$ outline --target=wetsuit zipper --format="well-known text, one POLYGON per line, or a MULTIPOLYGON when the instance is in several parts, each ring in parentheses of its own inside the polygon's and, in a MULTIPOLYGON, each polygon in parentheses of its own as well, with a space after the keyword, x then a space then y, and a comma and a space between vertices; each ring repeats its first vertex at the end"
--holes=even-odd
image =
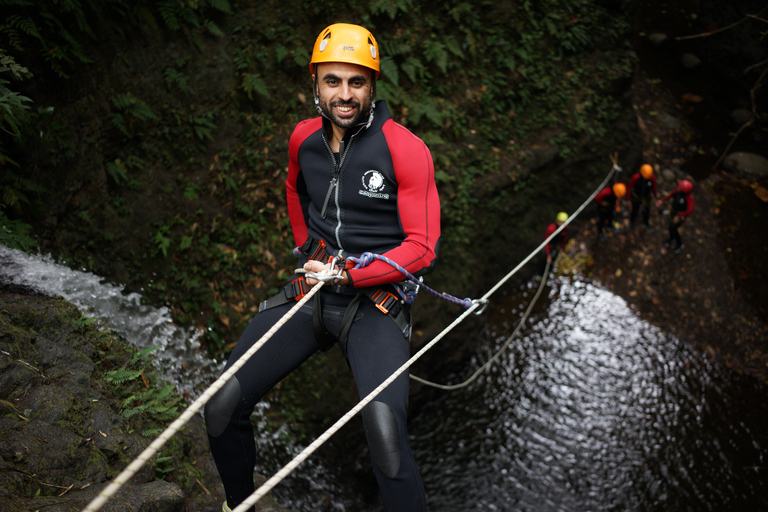
POLYGON ((336 215, 335 242, 340 255, 343 251, 342 243, 340 239, 341 221, 341 212, 339 200, 339 187, 340 175, 348 152, 352 145, 352 140, 362 131, 362 127, 359 131, 351 135, 346 145, 344 140, 340 141, 339 152, 339 159, 336 163, 336 159, 325 135, 323 135, 323 140, 326 147, 330 154, 335 165, 333 174, 324 201, 323 207, 321 211, 321 216, 324 220, 327 215, 327 211, 331 196, 333 195, 336 209, 336 215))

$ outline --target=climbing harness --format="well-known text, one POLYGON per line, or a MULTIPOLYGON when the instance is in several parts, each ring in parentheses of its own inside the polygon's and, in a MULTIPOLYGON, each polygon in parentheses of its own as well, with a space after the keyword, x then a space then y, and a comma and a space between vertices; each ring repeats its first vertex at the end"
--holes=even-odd
MULTIPOLYGON (((613 166, 602 183, 572 215, 511 271, 498 282, 481 299, 460 299, 428 289, 438 296, 466 307, 465 311, 392 374, 272 477, 231 512, 245 512, 255 504, 355 416, 380 393, 470 314, 486 307, 489 297, 505 284, 513 275, 537 254, 578 215, 621 168, 617 164, 617 158, 615 154, 611 158, 613 166)), ((331 268, 315 273, 307 273, 306 277, 317 279, 318 283, 308 290, 289 311, 206 390, 132 462, 84 508, 81 512, 96 512, 153 456, 158 453, 168 440, 181 429, 268 340, 291 318, 325 285, 339 279, 342 270, 334 265, 338 262, 331 260, 331 268)), ((403 270, 408 278, 418 281, 420 287, 428 288, 420 281, 403 270)), ((355 262, 364 263, 352 258, 347 258, 355 262)), ((396 263, 390 262, 394 266, 399 267, 396 263)))

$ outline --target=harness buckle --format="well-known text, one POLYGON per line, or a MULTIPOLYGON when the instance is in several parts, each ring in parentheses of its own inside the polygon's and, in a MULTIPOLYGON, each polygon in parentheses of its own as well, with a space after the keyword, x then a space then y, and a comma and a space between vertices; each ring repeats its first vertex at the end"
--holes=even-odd
POLYGON ((289 294, 293 295, 294 300, 299 301, 310 291, 310 286, 306 282, 304 276, 300 276, 289 282, 291 293, 289 294))
POLYGON ((372 293, 371 297, 376 307, 385 314, 389 314, 390 310, 399 303, 398 297, 392 293, 381 289, 377 289, 372 293))
POLYGON ((309 246, 303 251, 307 255, 309 260, 323 261, 327 256, 326 248, 326 244, 323 239, 317 240, 310 238, 306 241, 309 242, 309 246))

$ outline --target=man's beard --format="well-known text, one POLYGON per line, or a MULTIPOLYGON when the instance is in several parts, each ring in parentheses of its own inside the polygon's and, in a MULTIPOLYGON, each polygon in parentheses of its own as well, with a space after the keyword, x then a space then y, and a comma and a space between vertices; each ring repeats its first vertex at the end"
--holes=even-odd
POLYGON ((362 104, 356 101, 345 102, 341 101, 336 101, 329 104, 328 102, 320 101, 319 104, 323 114, 337 126, 343 129, 349 128, 358 124, 369 115, 371 108, 371 100, 369 99, 362 104), (350 118, 341 118, 336 115, 332 108, 337 105, 348 105, 356 107, 356 113, 354 117, 350 118))

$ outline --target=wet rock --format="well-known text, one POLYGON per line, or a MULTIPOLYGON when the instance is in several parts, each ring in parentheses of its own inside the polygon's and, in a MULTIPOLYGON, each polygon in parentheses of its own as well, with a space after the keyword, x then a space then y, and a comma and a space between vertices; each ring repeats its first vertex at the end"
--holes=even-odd
MULTIPOLYGON (((120 472, 148 446, 152 439, 132 430, 120 413, 123 400, 110 397, 102 368, 106 359, 121 361, 130 359, 130 349, 118 340, 110 337, 108 346, 94 345, 95 329, 86 330, 80 310, 62 299, 14 292, 0 287, 0 469, 0 512, 44 511, 53 512, 80 512, 120 472)), ((146 463, 102 509, 106 512, 197 512, 219 508, 223 499, 223 490, 207 446, 207 439, 202 418, 196 415, 160 452, 174 461, 165 460, 165 470, 172 464, 171 472, 163 475, 164 480, 157 480, 157 457, 146 463)), ((258 512, 287 511, 269 499, 257 505, 258 512)))
POLYGON ((681 130, 682 126, 679 120, 675 116, 664 113, 660 113, 659 117, 666 127, 672 130, 681 130))
POLYGON ((725 169, 732 172, 766 176, 768 176, 768 159, 760 155, 744 152, 737 152, 729 154, 723 161, 722 164, 725 169))
POLYGON ((667 35, 663 33, 652 33, 648 35, 648 37, 649 42, 650 42, 656 46, 659 46, 663 44, 667 39, 667 35))
POLYGON ((680 60, 682 65, 687 69, 692 69, 698 67, 701 63, 700 58, 695 55, 690 53, 687 53, 682 56, 680 60))
POLYGON ((751 111, 743 108, 739 108, 732 111, 729 116, 730 120, 735 124, 739 126, 743 125, 753 119, 753 115, 751 111))
POLYGON ((676 179, 676 176, 673 170, 669 169, 665 169, 661 171, 661 176, 665 182, 674 183, 676 179))

